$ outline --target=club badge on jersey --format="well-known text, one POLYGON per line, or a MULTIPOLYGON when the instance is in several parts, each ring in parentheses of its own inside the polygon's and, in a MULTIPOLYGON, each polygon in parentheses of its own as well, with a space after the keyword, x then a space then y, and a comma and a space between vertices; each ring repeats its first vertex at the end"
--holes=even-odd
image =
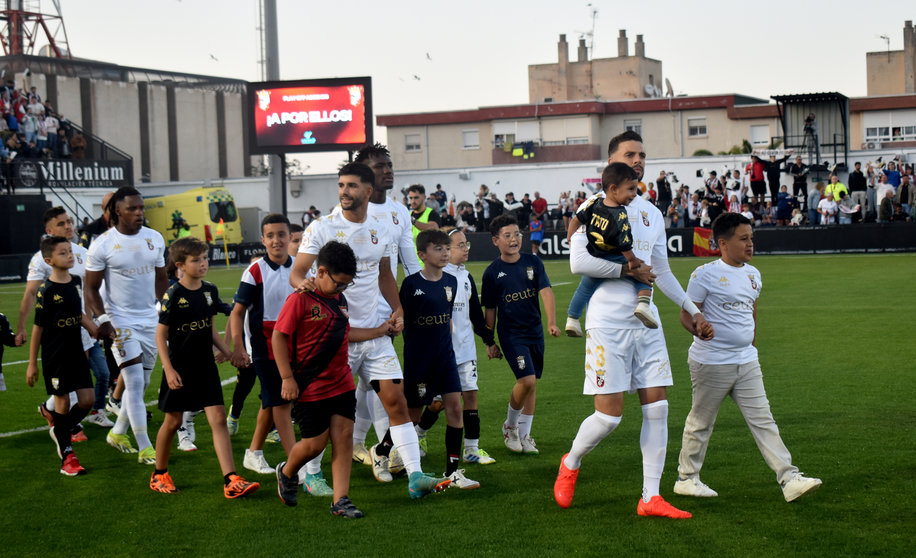
POLYGON ((445 286, 444 288, 446 296, 447 301, 451 303, 453 295, 452 291, 452 288, 449 286, 445 286))
POLYGON ((748 277, 750 281, 752 287, 755 291, 759 291, 759 287, 756 281, 754 276, 749 274, 748 277))
POLYGON ((533 267, 530 266, 526 268, 526 271, 528 280, 533 280, 534 278, 534 272, 533 267))
POLYGON ((370 229, 369 231, 370 233, 370 237, 372 244, 378 244, 378 240, 377 231, 375 230, 370 229))
POLYGON ((206 291, 205 290, 204 294, 206 301, 208 307, 213 305, 212 304, 212 298, 210 292, 206 291))
POLYGON ((145 238, 145 240, 147 244, 148 249, 151 251, 155 250, 155 248, 154 246, 151 238, 145 238))
POLYGON ((427 390, 426 384, 424 383, 419 383, 418 385, 417 383, 417 388, 418 396, 421 398, 425 397, 427 390))
POLYGON ((392 220, 394 225, 399 225, 399 221, 397 216, 397 212, 393 211, 391 213, 392 220))
POLYGON ((519 370, 524 370, 526 366, 525 359, 523 356, 518 356, 517 359, 517 365, 519 370))
POLYGON ((642 220, 644 226, 649 227, 650 225, 648 218, 648 215, 646 211, 640 211, 642 220))

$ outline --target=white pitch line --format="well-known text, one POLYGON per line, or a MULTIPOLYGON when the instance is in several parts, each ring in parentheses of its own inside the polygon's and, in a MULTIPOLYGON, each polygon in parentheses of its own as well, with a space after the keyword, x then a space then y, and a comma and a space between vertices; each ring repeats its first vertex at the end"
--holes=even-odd
MULTIPOLYGON (((16 431, 0 433, 0 438, 6 438, 18 435, 46 431, 50 430, 48 426, 42 426, 34 428, 16 431)), ((220 381, 222 387, 234 382, 237 379, 235 377, 220 381)), ((145 406, 148 407, 158 404, 157 400, 145 402, 145 406)))
POLYGON ((552 283, 553 286, 559 286, 572 284, 572 282, 559 282, 555 283, 552 283))

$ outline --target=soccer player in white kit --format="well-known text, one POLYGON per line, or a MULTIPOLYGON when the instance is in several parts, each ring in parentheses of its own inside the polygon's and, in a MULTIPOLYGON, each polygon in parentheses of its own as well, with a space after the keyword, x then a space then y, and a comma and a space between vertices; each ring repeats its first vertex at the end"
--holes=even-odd
MULTIPOLYGON (((388 149, 383 144, 366 145, 356 153, 354 162, 366 164, 373 171, 375 178, 373 190, 369 200, 368 215, 375 218, 391 227, 395 241, 391 246, 389 258, 392 274, 396 279, 398 260, 404 266, 404 277, 417 273, 421 268, 415 248, 409 212, 406 206, 387 197, 394 184, 393 166, 388 149)), ((353 439, 353 451, 354 461, 372 466, 372 461, 365 443, 369 427, 373 424, 380 441, 388 427, 388 417, 377 395, 366 382, 357 383, 357 408, 353 439)), ((391 309, 384 297, 379 292, 378 314, 381 319, 386 320, 390 317, 391 309)))
POLYGON ((144 226, 144 203, 140 192, 131 187, 122 187, 116 191, 109 201, 110 220, 113 226, 91 244, 88 254, 85 293, 88 309, 94 314, 99 325, 98 338, 113 340, 112 353, 120 368, 125 387, 121 412, 115 425, 107 436, 107 443, 125 453, 139 453, 138 460, 141 464, 155 465, 155 450, 148 436, 144 395, 158 355, 155 336, 158 319, 156 304, 169 286, 164 261, 165 243, 160 233, 144 226), (129 426, 133 430, 138 448, 132 445, 126 433, 129 426), (104 291, 100 291, 104 279, 104 291))
MULTIPOLYGON (((688 297, 704 311, 715 330, 713 339, 695 338, 689 349, 688 358, 693 390, 693 404, 685 423, 678 469, 678 480, 673 487, 676 494, 701 497, 714 497, 718 494, 701 481, 699 477, 719 408, 726 397, 731 396, 739 408, 768 466, 775 472, 786 502, 790 502, 820 487, 821 479, 805 477, 792 463, 791 456, 780 436, 767 399, 755 342, 757 305, 762 288, 761 273, 749 263, 753 255, 753 232, 750 220, 740 214, 724 213, 713 222, 713 235, 721 253, 721 258, 698 267, 691 276, 687 290, 688 297)), ((688 327, 691 322, 682 313, 688 327)))
POLYGON ((408 413, 403 388, 403 374, 391 339, 386 333, 399 333, 403 328, 403 313, 400 306, 397 284, 390 267, 391 245, 397 242, 387 224, 368 214, 368 203, 376 176, 369 167, 360 163, 349 163, 340 169, 338 187, 341 212, 321 218, 311 223, 305 232, 290 277, 290 283, 297 289, 305 288, 308 283, 305 279, 323 245, 333 240, 347 243, 357 256, 357 272, 352 286, 348 288, 349 315, 351 328, 380 328, 387 323, 388 327, 377 338, 349 344, 349 363, 352 371, 359 375, 359 381, 372 386, 384 404, 390 423, 389 429, 394 448, 398 450, 409 476, 409 496, 414 499, 449 486, 448 479, 438 479, 424 475, 421 469, 418 438, 408 413), (379 290, 394 310, 387 321, 378 316, 379 290))
MULTIPOLYGON (((560 507, 567 508, 571 505, 577 477, 582 459, 616 428, 622 419, 624 392, 638 391, 643 416, 640 444, 643 457, 643 492, 637 506, 637 514, 688 519, 692 514, 673 507, 659 495, 659 486, 666 454, 668 408, 666 387, 672 384, 671 370, 662 328, 648 329, 631 313, 637 299, 631 281, 603 281, 591 300, 586 320, 586 376, 583 392, 594 397, 595 412, 583 421, 568 453, 562 457, 553 495, 560 507)), ((627 211, 633 236, 633 253, 647 264, 632 273, 641 281, 651 283, 654 279, 657 287, 693 317, 693 326, 708 334, 709 327, 701 313, 689 300, 668 266, 667 247, 663 216, 654 205, 638 197, 630 204, 627 211)), ((570 267, 574 273, 612 279, 630 271, 627 267, 590 256, 586 250, 587 240, 581 228, 571 239, 570 267)), ((608 163, 621 162, 629 164, 642 178, 645 158, 641 136, 629 131, 612 138, 608 151, 608 163)), ((651 307, 657 321, 658 312, 653 303, 651 307)))

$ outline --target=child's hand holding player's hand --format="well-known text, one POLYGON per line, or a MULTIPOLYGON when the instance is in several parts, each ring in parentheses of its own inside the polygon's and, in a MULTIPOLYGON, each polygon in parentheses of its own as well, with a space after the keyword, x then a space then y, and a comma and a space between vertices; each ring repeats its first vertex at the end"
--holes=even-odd
POLYGON ((170 389, 175 390, 181 389, 183 385, 180 375, 172 368, 166 368, 164 371, 166 377, 167 383, 170 389))
POLYGON ((501 351, 497 345, 494 344, 487 347, 487 352, 488 360, 495 359, 502 359, 503 357, 501 351))

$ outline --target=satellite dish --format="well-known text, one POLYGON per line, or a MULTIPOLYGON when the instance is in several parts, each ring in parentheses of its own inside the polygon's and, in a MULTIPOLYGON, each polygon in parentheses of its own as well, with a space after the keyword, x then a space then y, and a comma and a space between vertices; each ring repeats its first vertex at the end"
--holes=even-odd
POLYGON ((671 83, 669 79, 665 77, 666 92, 666 96, 673 97, 674 97, 674 91, 671 83))

